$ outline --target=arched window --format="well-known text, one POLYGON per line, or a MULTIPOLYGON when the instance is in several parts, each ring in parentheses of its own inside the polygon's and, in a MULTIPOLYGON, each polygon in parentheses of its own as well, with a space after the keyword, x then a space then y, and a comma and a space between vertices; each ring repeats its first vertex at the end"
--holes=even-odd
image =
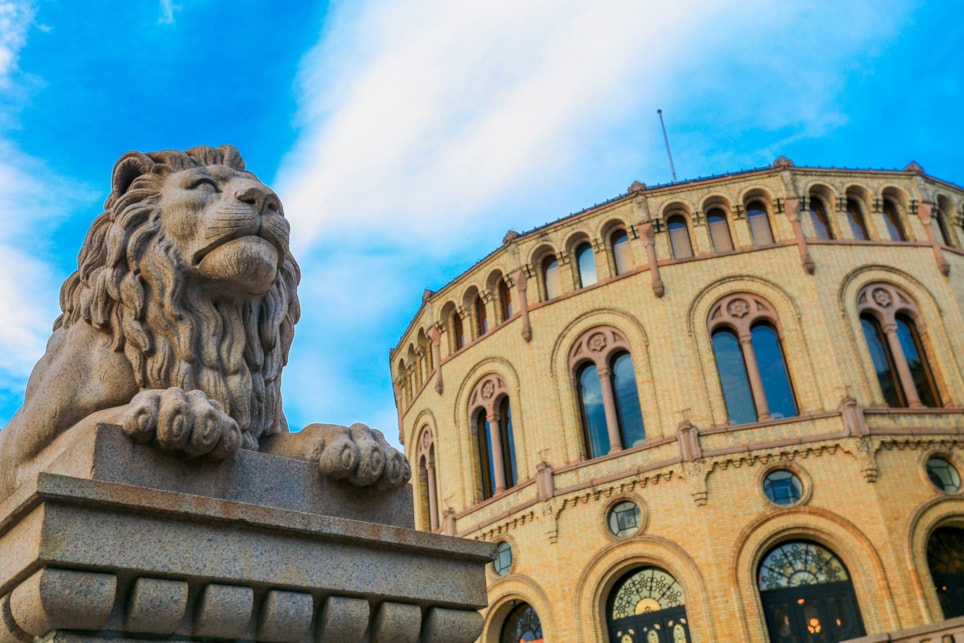
POLYGON ((597 275, 594 254, 591 244, 586 241, 577 247, 575 253, 578 268, 580 287, 585 287, 593 285, 597 283, 597 275))
POLYGON ((950 246, 952 243, 949 229, 948 229, 944 211, 938 207, 934 207, 931 215, 933 228, 935 232, 935 236, 939 243, 950 246))
POLYGON ((548 255, 542 262, 542 272, 544 288, 544 294, 547 300, 557 297, 561 294, 561 276, 558 261, 554 255, 548 255))
POLYGON ((619 229, 612 233, 610 240, 615 266, 615 271, 618 276, 631 270, 633 263, 629 243, 629 237, 625 230, 619 229))
POLYGON ((940 527, 931 534, 927 546, 927 561, 945 619, 964 615, 964 530, 953 527, 940 527))
POLYGON ((465 346, 466 340, 463 321, 461 316, 457 310, 452 315, 453 343, 454 351, 458 351, 465 346))
POLYGON ((503 625, 498 643, 542 643, 544 639, 540 620, 535 610, 528 603, 520 602, 509 612, 503 625))
POLYGON ((857 200, 849 197, 846 202, 846 214, 852 237, 857 240, 869 240, 869 236, 867 231, 862 208, 857 200))
POLYGON ((693 251, 685 217, 681 215, 675 215, 667 218, 667 225, 674 258, 687 258, 693 256, 693 251))
POLYGON ((437 479, 435 467, 436 463, 433 434, 429 427, 424 426, 418 443, 417 454, 418 478, 417 493, 422 517, 428 524, 423 526, 434 532, 439 528, 439 516, 437 500, 437 479))
POLYGON ((476 386, 470 397, 470 405, 479 456, 479 464, 482 498, 488 498, 516 485, 519 481, 512 416, 507 388, 503 379, 495 374, 484 377, 476 386))
POLYGON ((768 302, 751 294, 736 294, 725 297, 711 308, 708 325, 729 420, 733 425, 796 416, 798 412, 786 363, 781 344, 778 317, 768 302))
POLYGON ((906 241, 906 236, 901 225, 895 204, 890 199, 885 199, 883 205, 883 215, 889 238, 893 241, 906 241))
POLYGON ((499 281, 498 288, 501 313, 503 322, 508 320, 512 317, 514 312, 511 291, 508 285, 504 279, 499 281))
POLYGON ((477 325, 477 331, 479 336, 483 335, 488 332, 489 328, 486 305, 481 296, 476 296, 474 303, 476 321, 477 325))
POLYGON ((749 224, 754 245, 759 246, 773 244, 774 239, 766 208, 762 202, 758 201, 753 201, 747 205, 746 209, 747 213, 747 219, 749 224))
POLYGON ((794 641, 819 641, 836 642, 862 636, 865 632, 852 582, 844 565, 835 554, 818 544, 807 541, 793 541, 784 543, 769 551, 760 564, 757 577, 758 587, 771 643, 782 643, 794 641))
POLYGON ((724 252, 733 250, 733 244, 726 215, 722 209, 716 208, 710 210, 706 218, 715 252, 724 252))
POLYGON ((618 642, 629 641, 651 643, 687 643, 691 641, 683 591, 674 577, 663 570, 653 567, 644 567, 629 572, 616 583, 607 601, 606 615, 610 641, 618 642))
POLYGON ((884 400, 888 406, 917 408, 942 406, 936 382, 926 354, 918 326, 920 315, 915 303, 906 293, 890 284, 874 283, 862 288, 857 297, 857 306, 864 335, 884 400))
POLYGON ((644 444, 645 432, 634 368, 629 351, 629 342, 620 331, 608 326, 593 328, 582 335, 570 350, 569 363, 579 398, 587 458, 593 458, 644 444))
POLYGON ((809 202, 809 209, 808 211, 811 224, 814 230, 815 239, 826 240, 833 239, 833 234, 830 225, 825 205, 822 199, 818 197, 812 197, 809 202))

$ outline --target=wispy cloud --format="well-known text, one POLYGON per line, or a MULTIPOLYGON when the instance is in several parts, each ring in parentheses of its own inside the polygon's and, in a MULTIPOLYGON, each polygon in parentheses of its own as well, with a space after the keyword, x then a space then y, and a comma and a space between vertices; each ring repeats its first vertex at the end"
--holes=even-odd
POLYGON ((6 87, 9 83, 10 74, 15 70, 19 52, 26 42, 27 32, 34 14, 33 6, 31 2, 12 0, 0 0, 0 87, 6 87))
POLYGON ((175 24, 175 12, 182 8, 178 5, 173 4, 173 0, 160 0, 161 15, 158 19, 158 24, 175 24))

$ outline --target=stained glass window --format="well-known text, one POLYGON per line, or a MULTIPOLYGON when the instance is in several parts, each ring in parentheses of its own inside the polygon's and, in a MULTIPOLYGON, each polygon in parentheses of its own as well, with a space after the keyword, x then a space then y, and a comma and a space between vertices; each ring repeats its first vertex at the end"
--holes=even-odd
POLYGON ((620 582, 616 588, 610 611, 611 619, 618 619, 685 605, 683 591, 674 577, 659 569, 648 566, 633 573, 620 582))
POLYGON ((501 643, 540 643, 544 640, 540 620, 535 610, 526 603, 520 603, 510 611, 503 626, 499 641, 501 643))
POLYGON ((818 544, 807 541, 786 542, 771 550, 761 563, 758 576, 758 586, 761 591, 820 584, 849 580, 849 576, 841 561, 831 552, 818 544))

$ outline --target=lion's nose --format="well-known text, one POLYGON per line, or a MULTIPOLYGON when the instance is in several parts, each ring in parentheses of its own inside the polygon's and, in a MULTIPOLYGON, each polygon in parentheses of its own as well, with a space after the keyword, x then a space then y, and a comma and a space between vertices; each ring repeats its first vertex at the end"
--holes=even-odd
POLYGON ((273 193, 258 186, 248 186, 237 190, 235 195, 238 200, 251 206, 258 214, 263 214, 266 207, 276 209, 278 208, 278 202, 277 198, 273 193))

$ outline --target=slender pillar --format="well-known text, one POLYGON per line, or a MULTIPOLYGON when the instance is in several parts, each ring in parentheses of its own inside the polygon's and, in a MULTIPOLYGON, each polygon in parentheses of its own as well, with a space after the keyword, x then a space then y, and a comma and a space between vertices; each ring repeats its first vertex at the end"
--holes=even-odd
POLYGON ((948 276, 950 272, 950 266, 943 254, 933 228, 932 219, 932 212, 933 204, 925 201, 919 204, 917 210, 917 214, 924 226, 929 242, 931 246, 939 269, 944 276, 948 276))
POLYGON ((663 297, 665 289, 659 273, 658 261, 655 249, 655 230, 652 222, 648 221, 640 225, 640 231, 644 239, 652 282, 652 288, 657 297, 663 297))
POLYGON ((788 198, 785 203, 785 211, 791 223, 797 244, 803 268, 809 274, 815 273, 815 263, 811 257, 800 219, 800 199, 795 197, 793 198, 788 198))
POLYGON ((433 359, 434 370, 434 374, 436 378, 435 389, 440 395, 443 391, 443 383, 441 367, 440 346, 440 331, 436 325, 432 325, 429 329, 427 334, 430 341, 433 359))
POLYGON ((904 390, 907 400, 909 408, 924 408, 924 404, 920 400, 904 351, 897 332, 897 327, 896 323, 888 323, 884 325, 884 330, 897 370, 901 385, 904 390))
POLYGON ((527 277, 524 271, 520 269, 514 273, 514 279, 518 294, 520 312, 522 319, 522 324, 521 335, 526 342, 531 341, 532 336, 527 297, 527 277))
POLYGON ((494 411, 491 414, 487 413, 486 416, 489 432, 489 439, 492 451, 491 455, 492 459, 495 476, 495 493, 498 494, 506 489, 505 466, 503 451, 502 438, 500 427, 501 418, 498 412, 494 411))
POLYGON ((436 480, 434 463, 426 459, 426 483, 428 492, 430 527, 431 531, 437 531, 439 524, 439 520, 436 493, 436 480))
POLYGON ((610 449, 609 453, 615 453, 622 450, 621 437, 619 431, 618 420, 612 388, 611 376, 611 372, 609 368, 605 366, 597 366, 597 371, 601 387, 608 434, 610 445, 610 449))
POLYGON ((740 334, 739 340, 744 358, 756 409, 758 417, 758 421, 765 421, 771 418, 759 369, 752 343, 752 335, 748 332, 740 334))

